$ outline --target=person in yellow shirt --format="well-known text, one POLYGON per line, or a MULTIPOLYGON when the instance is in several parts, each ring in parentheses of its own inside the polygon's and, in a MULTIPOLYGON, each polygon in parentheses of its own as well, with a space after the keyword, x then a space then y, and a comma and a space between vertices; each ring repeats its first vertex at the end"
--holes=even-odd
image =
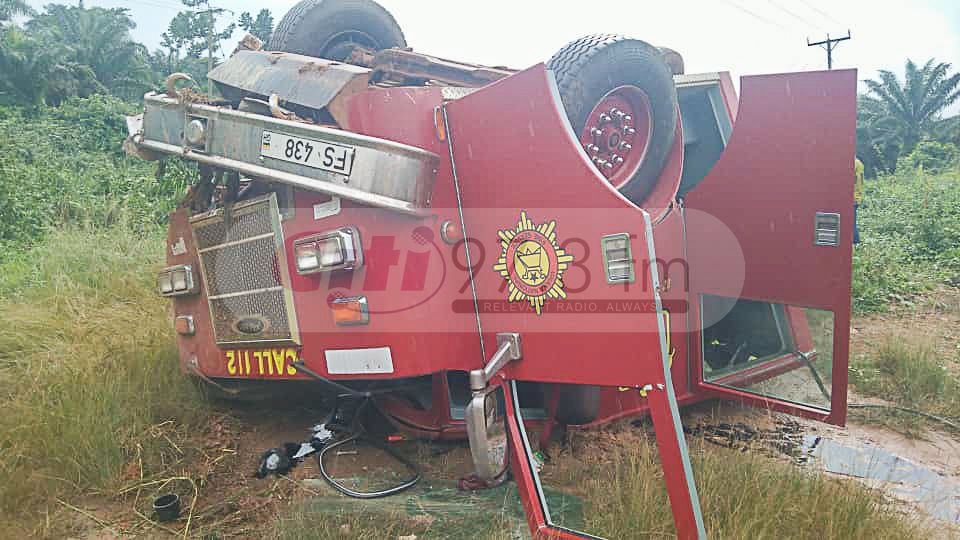
POLYGON ((854 215, 853 244, 858 244, 860 241, 857 219, 858 208, 862 201, 864 194, 864 164, 857 158, 855 158, 855 174, 854 197, 854 215))

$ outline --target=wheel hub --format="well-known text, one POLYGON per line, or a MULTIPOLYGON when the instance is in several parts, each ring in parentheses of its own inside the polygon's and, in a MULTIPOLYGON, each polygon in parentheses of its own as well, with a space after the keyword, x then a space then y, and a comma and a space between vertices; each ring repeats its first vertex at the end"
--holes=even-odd
POLYGON ((639 168, 649 146, 652 124, 649 100, 644 92, 637 87, 628 85, 615 88, 603 97, 589 114, 580 135, 580 140, 592 161, 607 180, 615 187, 619 188, 631 179, 639 168))

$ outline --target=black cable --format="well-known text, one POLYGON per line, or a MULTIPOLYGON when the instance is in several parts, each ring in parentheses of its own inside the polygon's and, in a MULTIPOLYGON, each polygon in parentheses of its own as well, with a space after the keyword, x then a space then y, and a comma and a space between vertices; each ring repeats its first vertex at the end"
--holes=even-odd
MULTIPOLYGON (((950 427, 955 430, 960 431, 960 425, 957 424, 945 418, 918 410, 895 405, 883 404, 875 404, 847 403, 848 409, 885 409, 894 410, 926 418, 943 424, 950 427)), ((801 352, 797 351, 795 352, 809 368, 822 394, 826 397, 828 401, 832 401, 831 397, 817 371, 807 355, 801 352)))
POLYGON ((421 472, 418 466, 390 448, 369 437, 365 437, 366 432, 359 420, 361 413, 365 407, 372 402, 368 396, 360 405, 355 413, 351 428, 344 428, 353 431, 350 436, 325 446, 318 454, 318 464, 320 472, 325 481, 342 494, 359 499, 375 499, 397 494, 410 488, 417 484, 421 478, 421 472), (370 492, 362 492, 353 490, 341 484, 332 478, 325 468, 323 459, 327 452, 354 441, 363 441, 374 447, 382 450, 415 473, 414 477, 388 489, 370 492))
POLYGON ((960 432, 960 425, 957 424, 945 418, 930 414, 919 410, 902 407, 894 405, 880 404, 866 404, 853 403, 848 404, 848 408, 855 409, 890 409, 912 414, 933 420, 939 422, 960 432))

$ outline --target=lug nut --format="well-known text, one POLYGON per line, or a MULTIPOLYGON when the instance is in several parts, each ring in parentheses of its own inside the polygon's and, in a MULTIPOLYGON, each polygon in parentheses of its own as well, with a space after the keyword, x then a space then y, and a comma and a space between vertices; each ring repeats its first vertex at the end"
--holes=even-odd
POLYGON ((595 127, 590 129, 590 134, 595 137, 599 137, 603 134, 602 130, 595 127))
POLYGON ((611 116, 605 113, 602 113, 599 117, 599 121, 602 123, 607 123, 611 121, 612 120, 611 116))
POLYGON ((619 148, 624 151, 628 151, 632 149, 632 145, 629 143, 625 141, 624 141, 620 143, 619 148))
POLYGON ((613 168, 614 166, 614 164, 610 162, 605 162, 603 166, 607 169, 609 170, 613 168))
POLYGON ((618 164, 618 165, 623 163, 624 162, 624 158, 618 155, 614 154, 611 159, 614 163, 618 164))
POLYGON ((598 153, 600 149, 598 145, 592 144, 587 144, 585 147, 586 151, 592 153, 598 153))
POLYGON ((636 129, 632 127, 628 127, 624 128, 624 133, 627 135, 633 135, 636 133, 636 129))
POLYGON ((605 167, 608 163, 605 159, 594 158, 594 162, 599 166, 601 167, 605 167))
POLYGON ((591 160, 592 162, 599 165, 600 159, 599 157, 595 156, 591 158, 591 160))
POLYGON ((632 116, 628 114, 625 114, 622 118, 622 119, 624 122, 628 122, 632 121, 632 116))

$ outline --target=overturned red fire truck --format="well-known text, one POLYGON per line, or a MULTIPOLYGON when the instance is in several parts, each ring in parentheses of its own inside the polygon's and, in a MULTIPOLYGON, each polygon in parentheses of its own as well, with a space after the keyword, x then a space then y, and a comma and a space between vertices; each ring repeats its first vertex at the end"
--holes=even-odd
POLYGON ((591 537, 551 520, 527 430, 583 429, 630 415, 651 415, 679 537, 694 538, 705 534, 677 406, 720 397, 839 424, 845 423, 850 289, 856 89, 854 70, 742 77, 738 94, 728 72, 686 74, 680 54, 633 39, 598 34, 571 41, 547 62, 520 71, 467 64, 411 52, 396 21, 374 1, 305 0, 290 10, 265 49, 249 36, 232 56, 210 73, 221 98, 176 87, 183 74, 171 75, 165 92, 145 95, 145 114, 131 118, 127 151, 149 160, 177 157, 199 164, 199 178, 170 220, 166 267, 158 277, 159 294, 172 298, 182 368, 226 393, 245 398, 307 386, 317 394, 371 400, 401 429, 425 438, 468 438, 479 478, 495 483, 510 467, 535 537, 591 537))

